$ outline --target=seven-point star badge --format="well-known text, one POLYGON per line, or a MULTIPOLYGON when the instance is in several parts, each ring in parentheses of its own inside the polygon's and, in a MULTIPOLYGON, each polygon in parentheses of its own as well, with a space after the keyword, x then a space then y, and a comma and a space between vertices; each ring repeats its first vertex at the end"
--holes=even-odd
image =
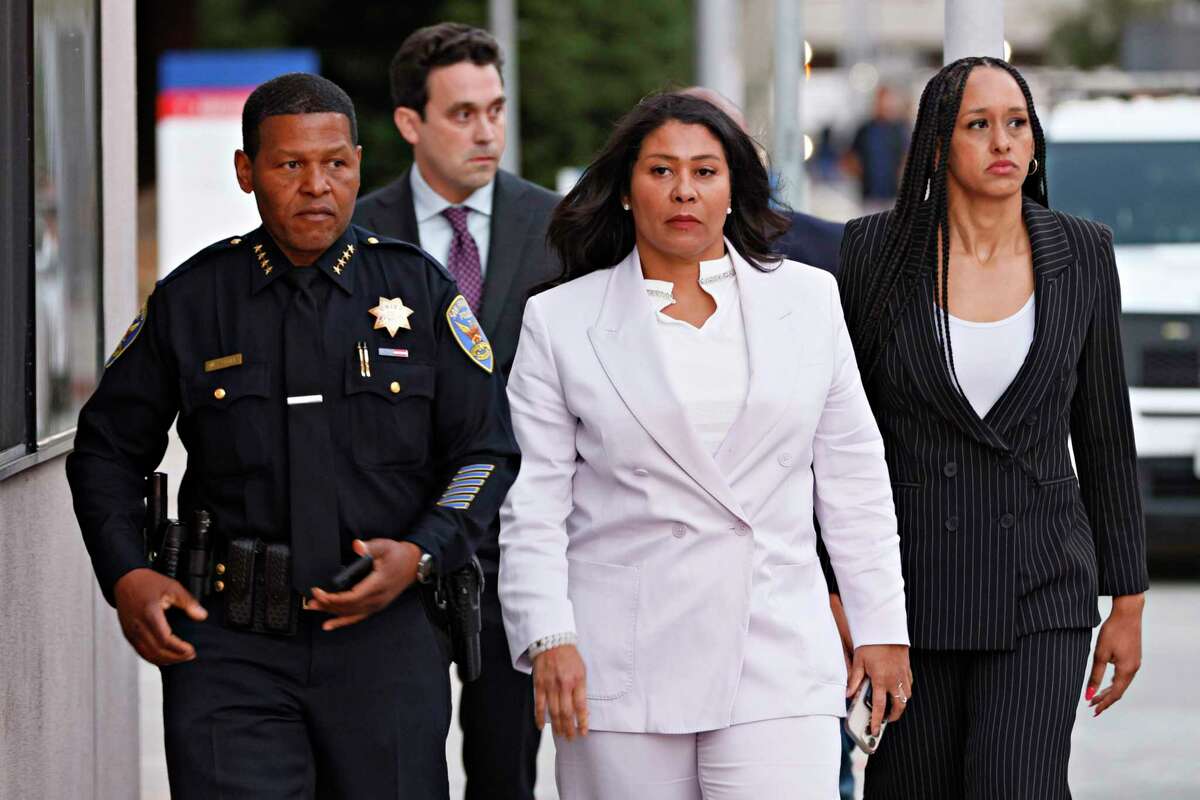
POLYGON ((414 313, 412 309, 406 307, 400 297, 391 299, 380 297, 379 305, 368 310, 376 319, 373 329, 386 328, 390 336, 394 337, 399 329, 412 330, 408 318, 414 313))

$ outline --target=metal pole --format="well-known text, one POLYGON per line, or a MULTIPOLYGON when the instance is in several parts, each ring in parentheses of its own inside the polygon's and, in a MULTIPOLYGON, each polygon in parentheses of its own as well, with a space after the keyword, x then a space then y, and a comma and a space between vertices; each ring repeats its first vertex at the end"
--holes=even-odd
POLYGON ((960 58, 970 56, 989 56, 1004 59, 1004 21, 1003 0, 945 0, 944 63, 949 63, 960 58))
POLYGON ((800 98, 802 61, 804 57, 800 0, 775 0, 774 71, 773 162, 779 181, 777 196, 783 202, 797 209, 803 208, 806 201, 806 191, 804 165, 804 148, 800 98))
POLYGON ((521 155, 518 59, 518 27, 515 4, 515 0, 488 0, 489 26, 493 35, 499 43, 504 59, 502 74, 507 99, 506 106, 506 146, 500 161, 501 168, 520 176, 521 155))
POLYGON ((742 61, 739 55, 739 41, 741 25, 741 0, 699 0, 696 4, 696 84, 718 91, 739 107, 744 106, 745 90, 742 61))

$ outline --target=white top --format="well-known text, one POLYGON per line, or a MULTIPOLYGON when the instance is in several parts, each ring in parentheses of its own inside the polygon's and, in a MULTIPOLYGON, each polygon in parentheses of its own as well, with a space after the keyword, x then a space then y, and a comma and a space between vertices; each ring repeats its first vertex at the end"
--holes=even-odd
POLYGON ((1032 344, 1035 330, 1035 299, 1032 293, 1027 302, 1010 317, 995 322, 971 322, 950 315, 950 331, 955 371, 962 390, 978 416, 983 419, 1014 379, 1022 366, 1032 344))
POLYGON ((727 255, 716 260, 700 262, 700 285, 717 303, 717 310, 698 328, 662 313, 664 309, 674 303, 673 283, 643 278, 648 297, 656 312, 658 341, 669 383, 683 406, 685 416, 708 452, 715 455, 745 403, 749 384, 749 367, 746 339, 733 264, 727 255))
MULTIPOLYGON (((446 200, 429 185, 414 161, 410 175, 410 180, 421 247, 443 265, 447 264, 453 237, 453 229, 449 221, 442 213, 445 209, 457 205, 446 200)), ((490 239, 490 224, 493 205, 494 179, 466 198, 460 205, 470 209, 467 219, 468 230, 474 239, 480 255, 482 276, 486 276, 490 239)))

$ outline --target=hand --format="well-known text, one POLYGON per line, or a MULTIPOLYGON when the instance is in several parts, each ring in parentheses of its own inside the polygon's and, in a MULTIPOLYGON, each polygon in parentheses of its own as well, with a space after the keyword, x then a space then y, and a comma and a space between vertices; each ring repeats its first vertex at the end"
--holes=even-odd
POLYGON ((174 635, 165 618, 165 611, 172 607, 181 608, 192 620, 203 621, 208 613, 193 596, 177 581, 148 568, 136 568, 119 578, 113 588, 119 620, 124 636, 143 659, 159 667, 193 660, 196 656, 194 646, 174 635))
POLYGON ((586 669, 581 656, 574 645, 562 645, 539 654, 533 661, 533 678, 535 701, 535 721, 539 730, 544 728, 547 706, 549 710, 553 733, 572 741, 577 733, 585 737, 588 732, 588 715, 586 693, 586 669))
POLYGON ((863 645, 856 649, 847 687, 847 697, 852 697, 857 692, 865 674, 871 681, 873 702, 870 731, 877 733, 888 705, 887 698, 889 694, 893 699, 888 721, 893 722, 899 719, 912 695, 913 680, 909 664, 908 646, 902 645, 881 645, 863 645))
POLYGON ((842 644, 847 673, 850 673, 854 651, 852 638, 847 617, 839 594, 829 593, 830 606, 842 644))
POLYGON ((312 599, 307 603, 307 609, 327 612, 335 616, 322 625, 323 630, 330 631, 359 622, 386 607, 415 581, 422 552, 415 544, 387 539, 373 539, 368 541, 354 540, 353 551, 360 556, 370 554, 373 559, 372 571, 356 585, 345 592, 331 593, 315 587, 311 590, 312 599))
POLYGON ((1141 623, 1145 600, 1144 594, 1139 594, 1114 597, 1110 615, 1100 629, 1085 698, 1094 709, 1093 716, 1097 716, 1121 698, 1140 668, 1142 651, 1141 640, 1141 623), (1114 664, 1114 674, 1111 684, 1105 689, 1096 694, 1109 663, 1114 664))

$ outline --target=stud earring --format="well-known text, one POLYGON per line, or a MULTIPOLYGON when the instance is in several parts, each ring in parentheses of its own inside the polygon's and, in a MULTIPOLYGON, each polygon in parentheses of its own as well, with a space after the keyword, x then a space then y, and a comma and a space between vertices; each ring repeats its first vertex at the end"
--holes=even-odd
POLYGON ((631 207, 629 203, 625 202, 621 204, 624 211, 629 211, 631 207))
POLYGON ((1035 157, 1031 162, 1031 166, 1028 174, 1032 175, 1036 173, 1039 167, 1038 161, 1035 157))
POLYGON ((726 215, 731 215, 732 213, 732 209, 731 207, 727 207, 726 215))

